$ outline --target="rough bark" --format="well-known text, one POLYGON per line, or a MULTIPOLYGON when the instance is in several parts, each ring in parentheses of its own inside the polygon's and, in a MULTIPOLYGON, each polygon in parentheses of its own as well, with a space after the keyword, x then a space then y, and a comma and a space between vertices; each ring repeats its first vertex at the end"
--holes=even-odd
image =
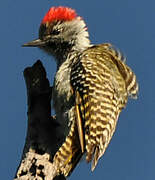
POLYGON ((61 137, 57 132, 58 125, 55 121, 55 117, 51 117, 51 101, 52 87, 50 87, 48 79, 47 79, 45 70, 41 62, 39 60, 31 67, 29 67, 24 70, 24 76, 26 83, 27 90, 28 106, 28 126, 26 140, 21 161, 16 173, 14 180, 50 180, 54 179, 55 180, 65 180, 65 176, 61 175, 58 176, 57 168, 53 161, 53 157, 59 146, 60 145, 61 137))

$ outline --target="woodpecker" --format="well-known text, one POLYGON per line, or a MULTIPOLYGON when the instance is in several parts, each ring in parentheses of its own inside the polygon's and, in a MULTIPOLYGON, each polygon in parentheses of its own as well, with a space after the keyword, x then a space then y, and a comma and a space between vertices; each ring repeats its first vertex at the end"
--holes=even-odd
POLYGON ((138 86, 135 75, 132 71, 125 63, 125 59, 121 53, 109 43, 94 45, 90 43, 88 31, 84 19, 77 15, 76 11, 68 7, 51 7, 42 20, 39 31, 39 38, 23 45, 24 46, 38 47, 56 58, 57 70, 55 77, 53 88, 53 103, 57 120, 64 128, 64 132, 65 137, 64 141, 56 153, 53 160, 56 164, 58 168, 59 174, 69 175, 84 154, 86 154, 86 162, 92 162, 91 170, 94 170, 97 164, 99 159, 104 153, 114 133, 120 112, 125 106, 129 97, 137 98, 138 86))

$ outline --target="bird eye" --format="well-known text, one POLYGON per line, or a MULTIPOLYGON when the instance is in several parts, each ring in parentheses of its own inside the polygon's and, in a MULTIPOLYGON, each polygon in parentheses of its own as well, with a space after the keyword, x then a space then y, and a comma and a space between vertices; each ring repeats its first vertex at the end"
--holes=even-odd
POLYGON ((51 34, 53 35, 57 35, 60 34, 61 31, 57 29, 54 29, 51 34))

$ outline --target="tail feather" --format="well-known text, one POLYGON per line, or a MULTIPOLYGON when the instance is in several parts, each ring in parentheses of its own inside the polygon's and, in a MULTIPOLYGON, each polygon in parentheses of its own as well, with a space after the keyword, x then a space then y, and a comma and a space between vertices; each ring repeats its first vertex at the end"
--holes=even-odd
POLYGON ((65 141, 59 149, 55 155, 53 161, 56 165, 58 173, 58 174, 62 174, 66 177, 69 176, 76 166, 80 160, 83 154, 81 150, 80 144, 78 136, 78 132, 76 124, 73 122, 71 126, 71 129, 69 135, 67 136, 65 141))
POLYGON ((100 155, 99 147, 96 147, 95 150, 94 156, 93 157, 91 167, 91 169, 93 172, 98 162, 99 157, 100 159, 99 153, 100 155))

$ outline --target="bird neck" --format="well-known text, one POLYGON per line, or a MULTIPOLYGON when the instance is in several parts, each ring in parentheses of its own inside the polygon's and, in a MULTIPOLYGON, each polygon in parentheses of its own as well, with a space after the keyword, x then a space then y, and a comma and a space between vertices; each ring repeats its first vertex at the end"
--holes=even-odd
POLYGON ((60 66, 65 63, 67 66, 68 64, 68 67, 72 65, 76 59, 80 56, 85 49, 81 50, 76 49, 72 48, 73 49, 66 49, 62 55, 62 51, 59 55, 55 56, 55 57, 57 65, 57 69, 59 69, 60 66))
POLYGON ((57 50, 56 57, 58 66, 59 66, 68 59, 73 59, 71 58, 70 58, 82 53, 85 50, 91 46, 89 38, 89 34, 86 27, 85 22, 81 19, 77 19, 73 21, 70 24, 72 31, 73 34, 72 37, 68 43, 63 43, 62 42, 61 47, 57 48, 58 52, 57 50))

